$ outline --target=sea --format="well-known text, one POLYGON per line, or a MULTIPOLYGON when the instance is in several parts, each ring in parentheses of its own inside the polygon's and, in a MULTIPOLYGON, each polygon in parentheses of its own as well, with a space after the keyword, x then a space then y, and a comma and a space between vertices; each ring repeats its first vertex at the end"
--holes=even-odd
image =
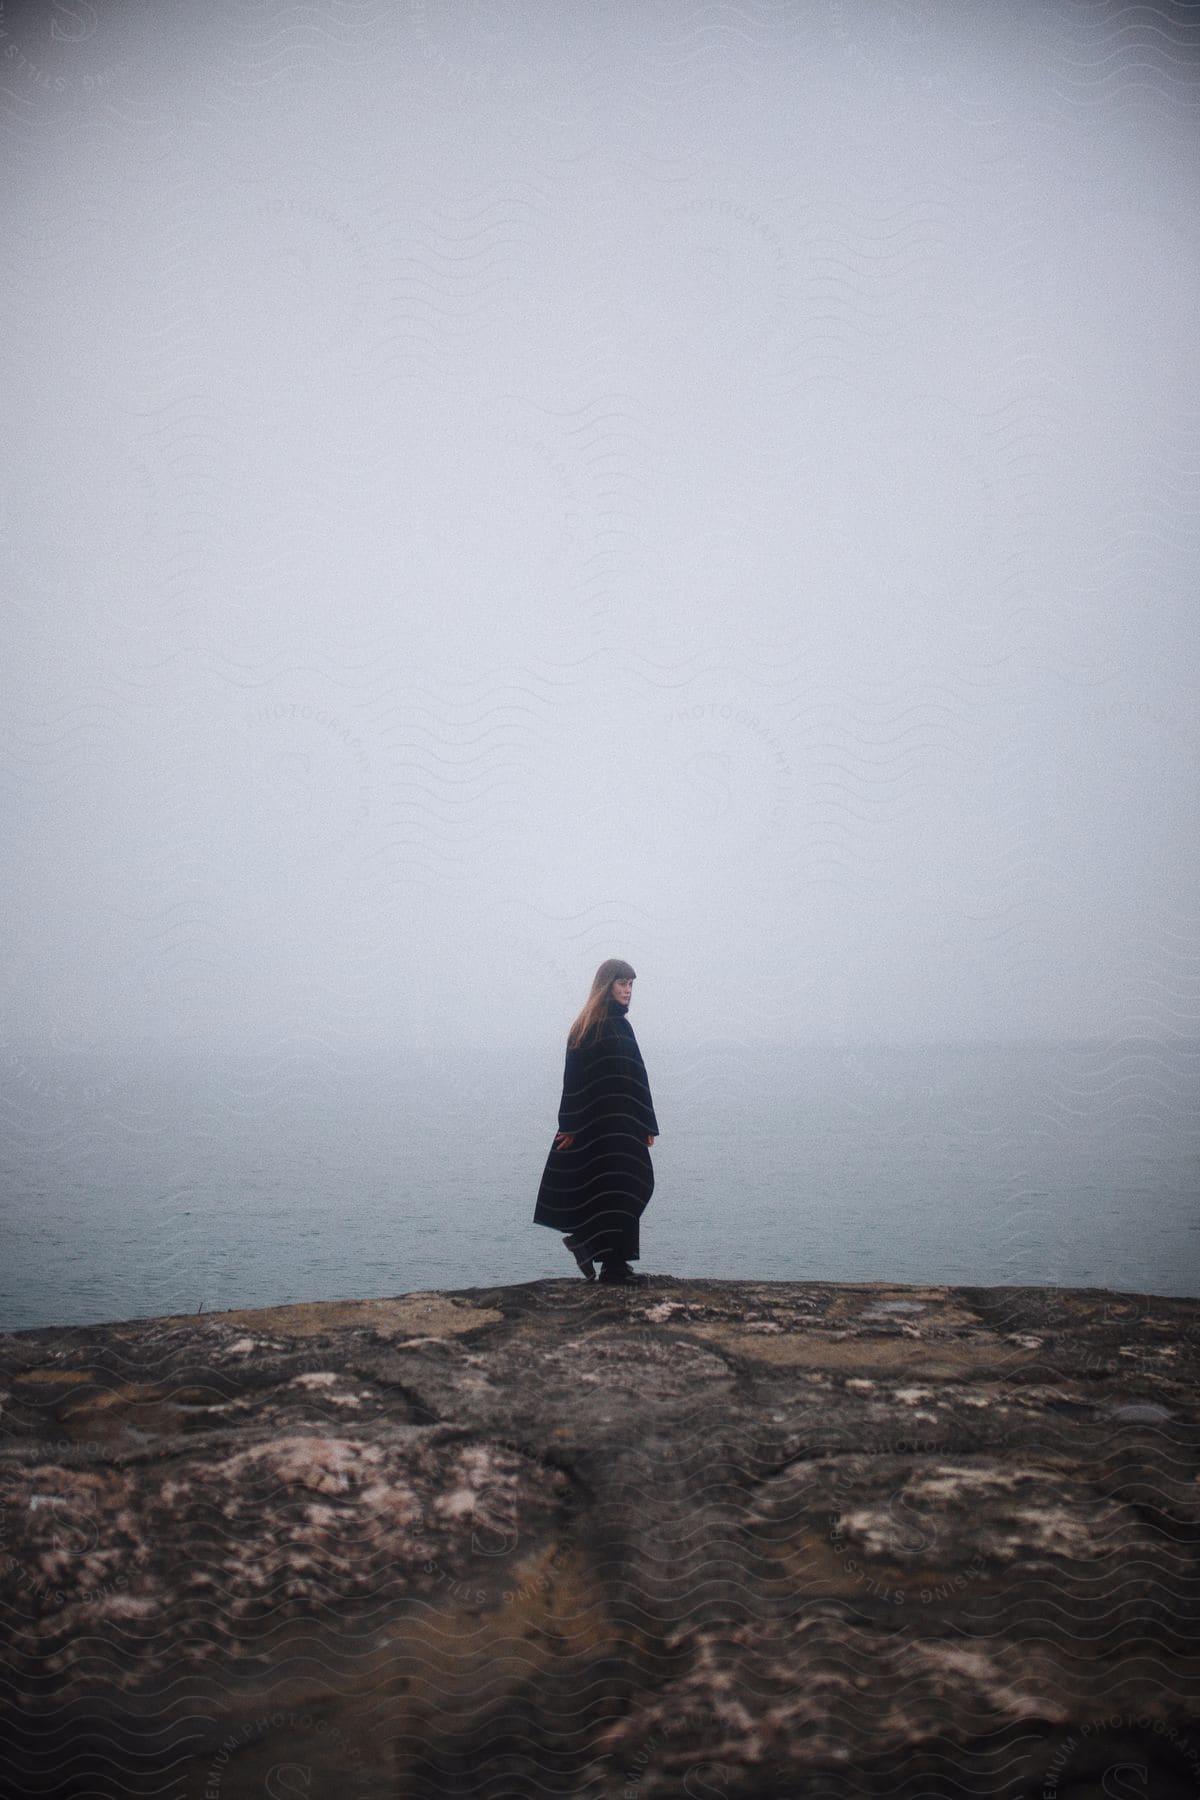
MULTIPOLYGON (((330 1299, 581 1277, 557 1235, 531 1222, 536 1190, 556 1126, 562 1047, 421 1050, 317 1045, 222 1051, 192 1045, 8 1051, 0 1067, 0 1330, 60 1326, 330 1299)), ((718 1040, 675 1047, 642 1043, 662 1133, 653 1150, 656 1188, 642 1221, 640 1271, 652 1276, 1097 1288, 1164 1296, 1200 1296, 1200 1042, 1125 1042, 761 1045, 718 1040)))

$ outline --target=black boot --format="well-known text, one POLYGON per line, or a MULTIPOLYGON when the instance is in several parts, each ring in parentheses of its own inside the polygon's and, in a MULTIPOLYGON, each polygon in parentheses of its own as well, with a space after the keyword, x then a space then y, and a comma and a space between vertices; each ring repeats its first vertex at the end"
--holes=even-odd
POLYGON ((643 1285, 645 1278, 637 1273, 623 1260, 602 1262, 599 1278, 600 1283, 619 1285, 643 1285))
POLYGON ((564 1244, 573 1255, 579 1268, 588 1281, 595 1279, 595 1269, 593 1260, 585 1248, 579 1248, 573 1235, 568 1235, 563 1238, 564 1244))

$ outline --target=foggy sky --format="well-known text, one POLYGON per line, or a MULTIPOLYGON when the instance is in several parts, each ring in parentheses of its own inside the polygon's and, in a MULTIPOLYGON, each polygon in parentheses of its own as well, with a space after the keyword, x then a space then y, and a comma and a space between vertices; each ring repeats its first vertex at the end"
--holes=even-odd
POLYGON ((559 5, 507 0, 115 7, 73 2, 0 16, 4 442, 0 454, 5 888, 0 988, 8 1045, 559 1042, 603 956, 635 964, 634 1018, 643 1041, 1196 1036, 1200 339, 1200 33, 1194 8, 822 3, 559 5))

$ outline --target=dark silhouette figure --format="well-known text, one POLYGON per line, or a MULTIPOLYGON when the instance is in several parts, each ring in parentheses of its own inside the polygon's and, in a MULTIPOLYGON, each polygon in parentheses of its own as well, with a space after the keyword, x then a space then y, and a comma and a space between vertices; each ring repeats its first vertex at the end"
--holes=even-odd
POLYGON ((643 1280, 628 1265, 640 1257, 639 1221, 655 1185, 650 1149, 659 1131, 642 1056, 627 1016, 635 973, 629 963, 610 958, 597 969, 588 1000, 569 1032, 557 1132, 544 1169, 533 1221, 560 1232, 584 1275, 592 1280, 599 1260, 601 1281, 627 1283, 643 1280))

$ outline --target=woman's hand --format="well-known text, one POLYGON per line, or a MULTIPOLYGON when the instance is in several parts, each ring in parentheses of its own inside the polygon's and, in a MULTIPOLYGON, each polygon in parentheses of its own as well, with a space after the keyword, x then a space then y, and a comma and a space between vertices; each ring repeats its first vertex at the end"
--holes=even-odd
POLYGON ((652 1147, 656 1140, 654 1135, 648 1133, 647 1138, 647 1145, 652 1147))
POLYGON ((565 1150, 571 1147, 574 1140, 574 1134, 559 1131, 556 1135, 553 1146, 555 1150, 565 1150))

